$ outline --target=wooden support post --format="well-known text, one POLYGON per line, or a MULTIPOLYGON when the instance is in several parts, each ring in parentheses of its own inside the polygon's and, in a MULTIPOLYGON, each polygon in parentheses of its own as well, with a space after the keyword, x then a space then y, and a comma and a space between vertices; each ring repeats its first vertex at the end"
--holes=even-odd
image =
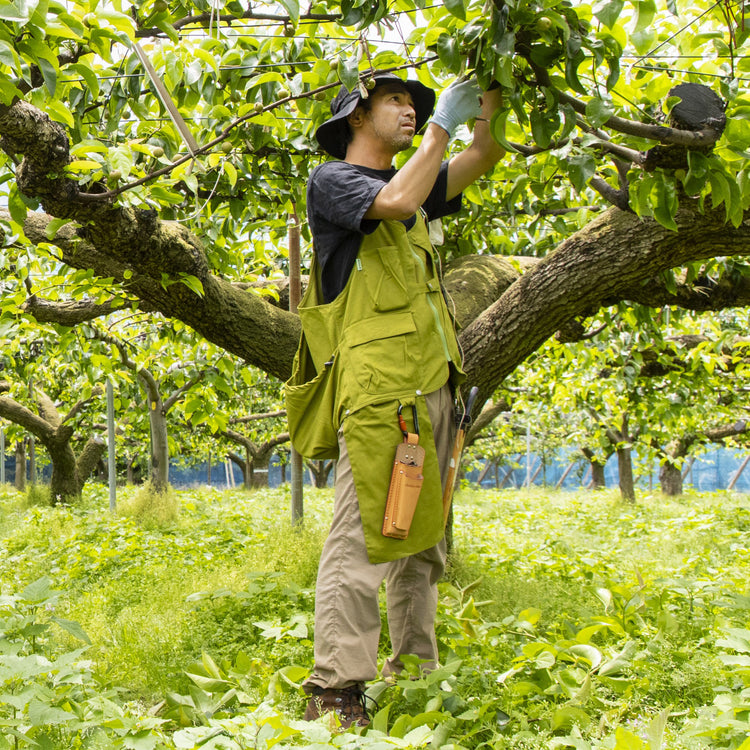
POLYGON ((573 468, 576 464, 575 460, 569 464, 563 473, 558 481, 555 485, 555 489, 559 489, 563 484, 568 475, 573 468))
POLYGON ((736 483, 750 461, 750 455, 747 455, 744 460, 738 469, 732 477, 728 485, 727 489, 730 490, 734 489, 736 483))
POLYGON ((482 469, 477 479, 477 484, 481 485, 484 480, 489 472, 496 464, 496 460, 488 460, 485 465, 482 469))
POLYGON ((512 466, 504 475, 499 484, 500 489, 504 488, 509 479, 511 478, 515 470, 512 466))
POLYGON ((695 456, 691 456, 687 460, 682 471, 682 480, 685 481, 692 468, 695 461, 695 456))

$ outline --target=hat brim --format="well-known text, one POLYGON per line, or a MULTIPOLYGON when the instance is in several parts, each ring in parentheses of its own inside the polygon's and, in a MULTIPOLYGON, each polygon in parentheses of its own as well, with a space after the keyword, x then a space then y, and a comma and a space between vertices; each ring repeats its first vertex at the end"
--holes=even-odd
MULTIPOLYGON (((347 147, 347 118, 363 100, 358 86, 347 96, 339 110, 317 128, 315 136, 319 144, 327 153, 336 158, 341 159, 345 158, 347 147)), ((415 113, 415 132, 419 132, 427 122, 433 111, 435 104, 435 92, 417 80, 404 80, 391 73, 373 75, 376 82, 375 88, 385 83, 396 82, 404 86, 411 96, 414 103, 415 113)))

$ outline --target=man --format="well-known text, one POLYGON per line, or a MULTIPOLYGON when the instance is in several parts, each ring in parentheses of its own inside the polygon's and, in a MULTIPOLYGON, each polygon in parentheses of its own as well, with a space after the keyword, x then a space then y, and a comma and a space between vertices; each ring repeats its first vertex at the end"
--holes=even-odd
POLYGON ((333 522, 320 561, 316 593, 315 668, 304 687, 310 698, 304 718, 314 719, 326 712, 336 712, 343 726, 368 724, 363 685, 376 677, 380 619, 377 591, 385 579, 392 654, 382 669, 385 679, 403 670, 401 655, 416 654, 425 670, 437 666, 437 648, 434 625, 437 603, 437 582, 444 570, 445 552, 442 493, 455 432, 453 394, 463 378, 461 356, 440 281, 438 258, 430 243, 426 222, 459 210, 462 190, 492 167, 504 153, 489 132, 489 120, 500 103, 499 90, 484 93, 467 81, 445 89, 431 118, 436 95, 425 85, 387 73, 375 73, 369 88, 342 89, 331 103, 332 116, 315 131, 320 145, 339 161, 325 162, 312 172, 308 186, 308 216, 315 247, 310 284, 300 308, 303 335, 293 377, 286 389, 291 436, 301 453, 318 457, 338 454, 333 522), (426 450, 412 498, 418 495, 409 529, 398 537, 389 535, 386 510, 396 449, 401 442, 426 450), (476 117, 471 146, 444 163, 442 159, 457 127, 476 117), (407 148, 429 119, 419 147, 400 171, 392 168, 394 156, 407 148))

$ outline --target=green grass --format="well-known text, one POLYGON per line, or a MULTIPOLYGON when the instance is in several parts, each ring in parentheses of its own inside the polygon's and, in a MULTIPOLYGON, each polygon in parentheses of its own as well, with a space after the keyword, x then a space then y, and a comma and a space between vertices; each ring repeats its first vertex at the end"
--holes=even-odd
MULTIPOLYGON (((399 740, 403 746, 518 748, 647 749, 739 748, 748 733, 740 728, 750 715, 750 613, 747 497, 723 493, 669 499, 653 495, 626 506, 612 493, 464 490, 456 495, 454 549, 441 592, 437 626, 444 671, 386 689, 376 683, 371 689, 383 709, 359 746, 399 740)), ((203 490, 175 493, 165 510, 131 490, 121 492, 119 512, 110 513, 105 489, 93 487, 76 508, 43 507, 6 487, 0 491, 0 693, 16 695, 35 685, 40 693, 22 708, 17 724, 41 747, 104 747, 137 747, 135 736, 146 737, 143 747, 198 747, 220 723, 238 748, 263 725, 270 741, 304 745, 322 728, 297 722, 305 700, 297 687, 311 669, 315 570, 332 511, 332 492, 306 489, 304 527, 291 527, 289 489, 256 492, 203 490), (56 659, 83 646, 89 640, 75 664, 86 673, 69 684, 47 676, 8 674, 2 660, 29 653, 56 659), (39 721, 41 703, 79 717, 39 721), (23 589, 43 577, 50 581, 38 596, 23 589), (91 708, 95 695, 111 695, 107 708, 91 708)), ((389 650, 384 628, 381 657, 389 650)), ((329 741, 322 735, 314 741, 324 748, 329 741)))

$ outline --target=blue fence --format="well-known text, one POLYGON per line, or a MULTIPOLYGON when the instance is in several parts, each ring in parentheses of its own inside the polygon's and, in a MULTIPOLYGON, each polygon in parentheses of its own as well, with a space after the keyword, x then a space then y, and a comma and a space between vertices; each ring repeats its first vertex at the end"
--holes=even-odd
MULTIPOLYGON (((521 454, 495 465, 484 465, 467 472, 466 477, 471 483, 480 483, 484 487, 523 487, 527 481, 527 475, 531 476, 533 485, 559 486, 571 490, 586 486, 590 480, 590 469, 587 461, 582 458, 573 463, 561 455, 542 465, 539 456, 532 453, 530 457, 530 471, 527 467, 527 455, 521 454)), ((701 491, 726 490, 748 457, 747 451, 717 449, 696 457, 686 472, 683 488, 701 491)), ((203 463, 188 468, 178 465, 170 466, 170 481, 176 487, 208 485, 208 463, 203 463)), ((211 467, 211 485, 221 489, 230 486, 241 487, 243 482, 241 470, 232 463, 229 477, 224 463, 213 463, 211 467)), ((638 478, 637 487, 659 490, 658 465, 645 466, 634 455, 634 472, 638 478)), ((279 458, 275 456, 272 460, 268 472, 268 486, 277 487, 283 482, 284 472, 279 458)), ((619 480, 616 457, 612 457, 604 468, 607 487, 617 487, 619 480)), ((734 491, 750 494, 750 464, 734 483, 734 491)), ((8 484, 14 481, 15 457, 5 454, 5 477, 8 484)), ((48 482, 51 467, 47 464, 38 471, 40 481, 48 482)), ((309 471, 305 470, 304 483, 312 484, 309 471)), ((333 476, 332 471, 328 479, 331 484, 333 476)), ((286 482, 290 478, 287 469, 286 482)))
MULTIPOLYGON (((527 477, 531 476, 533 485, 561 486, 566 489, 577 489, 588 484, 591 479, 590 464, 582 457, 571 464, 569 459, 558 456, 542 465, 540 457, 532 453, 529 461, 524 453, 492 466, 485 465, 466 474, 470 482, 481 482, 482 487, 521 487, 527 483, 527 477)), ((691 463, 684 466, 684 488, 699 491, 726 490, 749 456, 747 451, 727 449, 716 449, 694 458, 691 463)), ((634 473, 637 478, 637 487, 659 490, 659 468, 657 462, 648 467, 634 455, 634 473)), ((605 480, 608 487, 616 487, 619 482, 617 459, 613 456, 604 467, 605 480)), ((738 492, 750 493, 750 464, 735 481, 733 489, 738 492)))

